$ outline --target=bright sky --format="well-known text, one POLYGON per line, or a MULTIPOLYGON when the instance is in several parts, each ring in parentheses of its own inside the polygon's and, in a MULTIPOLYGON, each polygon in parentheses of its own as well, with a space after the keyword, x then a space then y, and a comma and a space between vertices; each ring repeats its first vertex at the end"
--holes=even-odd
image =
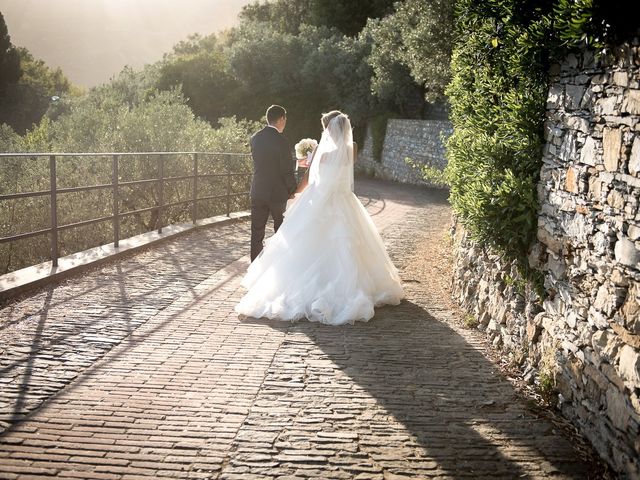
POLYGON ((126 65, 137 67, 161 59, 163 53, 170 51, 174 44, 193 33, 207 34, 227 28, 235 24, 240 8, 252 0, 0 0, 0 11, 4 16, 13 44, 27 48, 38 58, 45 60, 52 67, 61 67, 67 76, 77 85, 92 86, 104 82, 117 73, 126 65))

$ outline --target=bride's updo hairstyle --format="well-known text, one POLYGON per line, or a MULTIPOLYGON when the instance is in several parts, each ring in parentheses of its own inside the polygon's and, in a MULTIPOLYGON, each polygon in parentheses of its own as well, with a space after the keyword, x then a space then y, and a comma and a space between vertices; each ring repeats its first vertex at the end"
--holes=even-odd
POLYGON ((325 129, 326 130, 331 120, 337 116, 342 114, 343 113, 337 110, 334 110, 327 113, 322 114, 321 121, 324 130, 325 129))
POLYGON ((347 137, 347 133, 351 134, 351 126, 349 121, 349 117, 345 114, 340 112, 330 120, 326 129, 331 137, 336 144, 340 141, 345 143, 349 143, 350 141, 347 137))

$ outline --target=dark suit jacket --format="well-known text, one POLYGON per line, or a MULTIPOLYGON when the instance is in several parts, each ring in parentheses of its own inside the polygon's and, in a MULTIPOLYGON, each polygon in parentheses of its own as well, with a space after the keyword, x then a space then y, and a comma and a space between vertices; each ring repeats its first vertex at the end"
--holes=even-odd
POLYGON ((290 145, 286 138, 274 128, 267 126, 253 135, 250 142, 254 168, 254 174, 251 189, 251 198, 253 202, 285 202, 296 189, 296 182, 294 174, 295 162, 292 156, 290 145))

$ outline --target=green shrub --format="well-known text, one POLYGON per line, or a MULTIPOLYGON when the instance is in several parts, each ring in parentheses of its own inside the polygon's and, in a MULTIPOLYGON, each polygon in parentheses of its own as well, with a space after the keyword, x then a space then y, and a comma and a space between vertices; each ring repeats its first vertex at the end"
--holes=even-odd
POLYGON ((375 161, 380 162, 382 161, 382 156, 389 117, 389 114, 382 114, 371 119, 369 125, 370 125, 372 140, 372 154, 375 161))
POLYGON ((464 321, 464 326, 469 329, 474 329, 478 327, 479 323, 479 321, 476 316, 472 315, 473 314, 469 314, 465 316, 464 321))
POLYGON ((458 0, 456 7, 457 40, 454 46, 451 61, 452 80, 447 89, 454 132, 447 142, 448 164, 446 174, 451 190, 450 200, 458 218, 475 240, 505 254, 507 258, 517 260, 521 271, 526 277, 538 280, 539 275, 529 269, 526 255, 536 235, 538 203, 536 189, 542 160, 543 126, 548 85, 548 72, 551 61, 563 58, 570 49, 583 46, 599 49, 638 28, 628 19, 621 18, 620 14, 604 7, 604 2, 593 0, 551 0, 547 2, 533 2, 525 0, 458 0))
POLYGON ((419 163, 408 157, 405 159, 405 163, 411 168, 419 170, 421 175, 424 180, 434 185, 448 187, 450 183, 447 175, 447 171, 428 165, 419 163))
POLYGON ((536 390, 547 404, 552 404, 557 395, 557 376, 559 372, 557 353, 560 348, 560 344, 556 341, 553 345, 548 345, 541 350, 540 368, 536 384, 536 390))
POLYGON ((458 5, 457 25, 461 38, 454 48, 451 65, 453 78, 448 88, 454 132, 447 142, 447 175, 451 189, 451 203, 459 219, 475 239, 525 263, 526 253, 535 236, 537 203, 535 188, 542 158, 542 124, 547 90, 545 53, 536 46, 526 45, 530 28, 536 17, 522 19, 519 2, 461 0, 458 5))

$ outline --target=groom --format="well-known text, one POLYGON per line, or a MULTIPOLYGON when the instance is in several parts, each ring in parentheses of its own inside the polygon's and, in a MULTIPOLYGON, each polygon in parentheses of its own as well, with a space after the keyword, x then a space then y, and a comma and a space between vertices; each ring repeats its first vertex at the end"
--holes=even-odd
POLYGON ((272 105, 266 111, 267 125, 251 137, 250 143, 254 167, 254 172, 251 190, 251 262, 262 252, 266 224, 271 213, 274 224, 274 231, 277 231, 282 223, 287 200, 293 197, 296 187, 294 172, 295 163, 288 140, 282 134, 287 121, 285 109, 278 105, 272 105))

